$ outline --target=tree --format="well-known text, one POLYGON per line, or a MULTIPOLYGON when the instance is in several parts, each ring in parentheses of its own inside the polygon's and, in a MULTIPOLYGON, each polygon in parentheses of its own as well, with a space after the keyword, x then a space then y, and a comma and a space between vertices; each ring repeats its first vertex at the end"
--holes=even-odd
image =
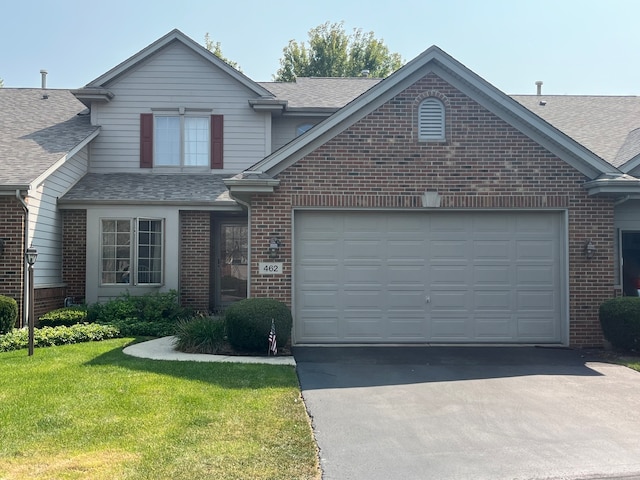
POLYGON ((402 66, 404 59, 397 53, 391 53, 382 39, 376 39, 372 31, 365 33, 360 29, 355 29, 350 36, 344 31, 344 22, 336 23, 327 22, 308 31, 309 38, 308 46, 291 39, 288 44, 283 50, 283 56, 280 61, 281 66, 274 77, 275 81, 293 81, 297 77, 350 77, 361 76, 363 71, 367 70, 369 76, 383 78, 402 66))
POLYGON ((243 72, 239 65, 235 62, 228 59, 222 54, 221 46, 220 42, 213 42, 210 37, 208 31, 205 35, 205 48, 210 51, 219 58, 237 70, 243 72))

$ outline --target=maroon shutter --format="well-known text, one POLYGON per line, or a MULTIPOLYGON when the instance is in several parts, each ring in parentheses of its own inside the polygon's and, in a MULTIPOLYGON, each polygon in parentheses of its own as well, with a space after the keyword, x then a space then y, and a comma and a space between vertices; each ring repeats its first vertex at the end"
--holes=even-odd
POLYGON ((211 169, 223 169, 223 115, 211 115, 210 127, 211 131, 211 169))
POLYGON ((152 168, 153 164, 153 114, 140 114, 140 168, 152 168))

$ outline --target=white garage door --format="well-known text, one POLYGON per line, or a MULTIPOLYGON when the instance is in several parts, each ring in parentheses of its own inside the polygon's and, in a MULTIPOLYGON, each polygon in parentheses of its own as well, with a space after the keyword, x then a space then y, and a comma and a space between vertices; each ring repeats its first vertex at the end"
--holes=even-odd
POLYGON ((295 215, 294 340, 297 344, 306 343, 500 342, 515 343, 557 343, 562 341, 562 313, 565 300, 563 281, 564 276, 563 217, 560 212, 383 212, 334 212, 298 211, 295 215))

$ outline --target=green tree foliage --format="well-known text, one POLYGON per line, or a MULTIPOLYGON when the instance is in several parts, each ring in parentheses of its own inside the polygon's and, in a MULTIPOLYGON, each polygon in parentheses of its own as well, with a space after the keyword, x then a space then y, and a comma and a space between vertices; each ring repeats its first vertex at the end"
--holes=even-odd
POLYGON ((403 60, 399 53, 391 53, 382 39, 377 39, 372 31, 364 33, 362 29, 354 29, 353 33, 349 35, 345 32, 344 22, 336 23, 327 22, 310 30, 308 44, 300 43, 292 39, 283 50, 283 56, 280 61, 281 66, 274 77, 275 81, 294 81, 296 77, 351 77, 360 76, 364 70, 368 70, 371 77, 384 78, 403 65, 403 60))
POLYGON ((225 57, 222 53, 221 46, 221 42, 213 42, 210 37, 208 31, 205 35, 205 48, 210 51, 219 58, 237 70, 242 72, 241 67, 235 62, 225 57))

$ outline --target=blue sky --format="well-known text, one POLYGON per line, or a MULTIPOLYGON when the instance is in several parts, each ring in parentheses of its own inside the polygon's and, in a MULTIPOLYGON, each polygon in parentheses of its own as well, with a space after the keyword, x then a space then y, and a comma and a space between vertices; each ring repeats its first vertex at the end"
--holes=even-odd
POLYGON ((637 32, 640 15, 640 1, 634 0, 481 0, 380 0, 369 2, 358 0, 324 0, 308 2, 289 0, 264 1, 246 0, 171 1, 161 0, 112 0, 104 3, 73 0, 18 0, 2 2, 0 9, 0 75, 6 87, 39 87, 41 69, 48 69, 48 86, 52 88, 78 88, 88 83, 174 28, 203 44, 207 31, 213 40, 221 42, 223 54, 238 63, 246 75, 257 81, 269 81, 278 68, 282 50, 291 39, 306 41, 309 29, 327 21, 344 23, 347 31, 357 28, 372 32, 408 62, 434 43, 505 93, 514 94, 535 93, 535 80, 544 80, 543 92, 549 94, 640 95, 640 36, 637 32))

